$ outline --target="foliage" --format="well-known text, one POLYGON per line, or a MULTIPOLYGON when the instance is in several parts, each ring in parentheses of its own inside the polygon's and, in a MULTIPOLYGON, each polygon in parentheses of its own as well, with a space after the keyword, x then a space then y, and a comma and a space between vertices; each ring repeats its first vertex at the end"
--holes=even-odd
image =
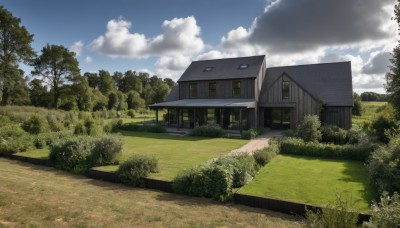
POLYGON ((325 144, 312 142, 305 142, 301 139, 293 138, 285 138, 280 141, 280 152, 283 154, 301 155, 306 156, 326 158, 345 159, 362 161, 366 161, 371 153, 374 149, 375 145, 367 142, 354 145, 347 144, 345 145, 325 144))
POLYGON ((373 183, 376 187, 379 194, 382 194, 385 190, 391 194, 396 191, 399 192, 400 190, 400 134, 391 139, 388 145, 383 145, 377 148, 371 155, 368 162, 367 166, 371 179, 373 183))
POLYGON ((246 139, 252 139, 266 132, 267 131, 269 130, 267 129, 262 128, 258 128, 256 129, 250 129, 246 131, 243 132, 241 136, 241 138, 246 139))
POLYGON ((162 133, 166 131, 164 126, 160 125, 141 125, 134 123, 125 123, 120 126, 119 129, 129 131, 149 132, 158 133, 162 133))
POLYGON ((119 129, 122 126, 123 122, 123 120, 121 119, 116 119, 118 120, 114 120, 110 121, 103 126, 103 131, 106 133, 116 132, 118 128, 119 129))
POLYGON ((373 92, 364 92, 359 96, 361 96, 361 100, 364 101, 387 101, 387 95, 385 94, 380 94, 373 92))
POLYGON ((205 125, 197 127, 191 130, 189 134, 191 136, 208 137, 212 138, 225 137, 226 135, 225 131, 218 125, 214 124, 207 124, 209 125, 205 125))
POLYGON ((129 159, 121 164, 116 172, 117 175, 120 181, 126 184, 137 186, 144 187, 144 182, 142 178, 147 177, 150 173, 154 173, 158 172, 158 161, 156 158, 143 155, 135 155, 129 159))
POLYGON ((270 140, 269 142, 269 146, 257 151, 253 153, 253 156, 257 163, 260 167, 264 166, 268 163, 278 154, 279 154, 279 143, 275 140, 270 140))
POLYGON ((309 115, 305 116, 303 121, 299 124, 297 131, 298 131, 298 136, 306 142, 319 142, 317 141, 321 139, 321 133, 319 129, 321 125, 321 124, 317 115, 309 115))
POLYGON ((91 165, 90 159, 91 151, 94 145, 94 141, 93 138, 87 137, 77 136, 79 137, 74 137, 66 138, 53 143, 50 146, 50 151, 49 160, 53 162, 57 168, 64 170, 71 171, 77 173, 81 173, 86 171, 91 165))
POLYGON ((144 107, 145 105, 145 101, 141 98, 139 93, 135 91, 129 91, 128 95, 127 96, 127 108, 130 109, 139 109, 144 107))
POLYGON ((325 125, 327 126, 323 126, 320 128, 321 134, 321 142, 328 143, 332 143, 340 145, 346 144, 349 140, 347 131, 335 125, 325 125))
POLYGON ((351 198, 343 200, 341 196, 337 196, 336 201, 334 205, 328 205, 326 208, 322 208, 322 210, 318 210, 315 212, 311 210, 306 210, 307 227, 318 228, 334 228, 338 227, 343 228, 350 228, 357 227, 358 216, 357 213, 351 212, 349 211, 351 207, 351 198))
POLYGON ((373 203, 372 207, 373 211, 372 216, 369 222, 370 223, 364 224, 369 227, 400 227, 400 198, 399 194, 395 192, 391 198, 385 191, 380 198, 380 203, 373 203))
POLYGON ((388 143, 389 141, 390 136, 398 131, 399 127, 399 125, 398 121, 396 121, 395 117, 395 113, 394 109, 392 105, 385 105, 378 109, 379 114, 376 118, 372 120, 371 126, 370 126, 372 134, 376 136, 378 140, 384 143, 388 143))
POLYGON ((31 45, 33 41, 33 35, 30 34, 25 27, 21 25, 21 21, 19 18, 15 17, 6 9, 2 6, 0 6, 0 83, 1 103, 4 105, 17 102, 11 100, 17 98, 21 98, 21 95, 26 94, 26 97, 22 97, 22 99, 26 99, 28 95, 26 93, 27 91, 26 82, 23 77, 23 71, 18 69, 18 62, 21 61, 28 63, 35 54, 31 45))
POLYGON ((94 146, 91 151, 91 157, 92 161, 96 166, 103 165, 108 165, 115 164, 117 161, 122 152, 122 145, 123 145, 121 137, 109 135, 105 135, 95 139, 94 144, 94 146))
POLYGON ((9 153, 13 154, 14 153, 23 152, 33 146, 33 140, 22 128, 17 125, 13 124, 6 124, 8 125, 4 125, 0 126, 0 153, 9 153))
POLYGON ((74 130, 74 134, 79 135, 99 136, 101 136, 103 133, 103 128, 99 122, 90 117, 86 117, 86 118, 83 122, 81 121, 77 123, 74 130))
POLYGON ((361 98, 358 94, 354 92, 353 95, 353 101, 354 105, 352 109, 352 114, 354 115, 361 116, 362 114, 362 110, 363 112, 362 107, 361 98))
POLYGON ((298 133, 297 130, 288 129, 284 131, 283 132, 283 136, 288 137, 294 137, 294 138, 298 137, 298 133))
POLYGON ((68 49, 63 46, 59 45, 51 45, 47 44, 42 50, 42 54, 35 59, 31 64, 34 68, 32 74, 40 77, 47 80, 51 87, 51 92, 53 99, 52 107, 58 108, 59 102, 59 98, 60 100, 62 86, 67 79, 73 76, 79 74, 80 70, 78 66, 79 65, 74 52, 70 52, 68 49))
POLYGON ((21 125, 24 130, 32 134, 37 134, 42 133, 47 131, 49 127, 47 122, 45 118, 39 115, 33 115, 27 120, 22 123, 22 125, 21 125))
POLYGON ((131 109, 129 109, 127 113, 128 116, 132 118, 136 117, 135 116, 135 114, 133 110, 131 109))

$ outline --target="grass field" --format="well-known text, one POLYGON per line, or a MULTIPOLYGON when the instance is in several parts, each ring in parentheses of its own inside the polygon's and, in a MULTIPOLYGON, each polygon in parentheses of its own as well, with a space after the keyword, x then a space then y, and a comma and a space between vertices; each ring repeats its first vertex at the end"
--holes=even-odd
POLYGON ((229 204, 223 204, 207 199, 183 196, 160 192, 128 187, 94 180, 60 171, 47 167, 36 166, 0 158, 0 227, 299 227, 303 224, 294 217, 259 209, 229 204))
POLYGON ((338 194, 345 198, 351 196, 353 203, 354 201, 353 209, 359 211, 367 211, 372 197, 372 189, 370 186, 366 168, 361 162, 336 160, 319 159, 295 156, 287 156, 279 155, 259 171, 255 178, 247 185, 240 189, 239 193, 280 199, 304 203, 321 206, 331 203, 333 204, 338 194))
POLYGON ((368 122, 372 120, 377 114, 376 112, 378 108, 388 103, 386 102, 362 102, 362 110, 363 108, 362 116, 357 116, 353 115, 352 118, 353 126, 363 127, 364 122, 368 122))
MULTIPOLYGON (((165 133, 156 133, 136 132, 122 131, 121 133, 124 137, 124 141, 123 152, 120 161, 124 161, 134 154, 141 154, 152 155, 158 159, 160 173, 151 174, 152 178, 167 180, 171 180, 181 171, 185 169, 189 169, 196 165, 198 165, 211 159, 227 154, 232 150, 240 147, 249 141, 249 140, 221 138, 206 138, 182 136, 178 136, 165 133)), ((42 149, 40 150, 35 150, 19 153, 18 155, 30 157, 43 158, 47 158, 49 153, 47 149, 42 149)), ((119 166, 105 166, 96 168, 97 169, 107 171, 115 171, 119 166)))

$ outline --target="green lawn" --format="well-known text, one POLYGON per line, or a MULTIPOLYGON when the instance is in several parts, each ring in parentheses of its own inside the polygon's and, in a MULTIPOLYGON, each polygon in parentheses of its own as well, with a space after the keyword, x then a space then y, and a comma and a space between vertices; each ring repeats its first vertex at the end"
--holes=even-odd
POLYGON ((319 159, 296 156, 287 156, 279 155, 268 164, 260 170, 256 177, 247 185, 240 189, 239 193, 273 198, 286 200, 321 206, 335 202, 336 197, 339 193, 343 197, 351 197, 354 204, 352 209, 360 211, 367 211, 372 197, 372 189, 370 185, 366 169, 361 162, 338 160, 319 159))
MULTIPOLYGON (((248 140, 219 138, 204 138, 172 135, 165 133, 155 133, 133 132, 123 131, 124 139, 123 155, 120 160, 125 160, 134 154, 139 154, 154 155, 157 159, 158 157, 160 172, 152 175, 150 177, 166 180, 171 180, 181 171, 185 169, 189 169, 194 166, 202 163, 214 158, 227 154, 232 150, 240 147, 249 141, 248 140)), ((117 170, 117 166, 98 167, 99 170, 113 171, 117 170)))
POLYGON ((353 115, 352 118, 353 126, 357 126, 362 127, 364 122, 368 122, 372 120, 377 114, 376 112, 378 108, 388 103, 386 102, 362 102, 362 116, 357 116, 353 115))
POLYGON ((42 158, 47 159, 49 156, 49 150, 48 148, 44 148, 42 149, 36 149, 25 152, 21 152, 16 154, 17 155, 27 157, 38 158, 42 158))

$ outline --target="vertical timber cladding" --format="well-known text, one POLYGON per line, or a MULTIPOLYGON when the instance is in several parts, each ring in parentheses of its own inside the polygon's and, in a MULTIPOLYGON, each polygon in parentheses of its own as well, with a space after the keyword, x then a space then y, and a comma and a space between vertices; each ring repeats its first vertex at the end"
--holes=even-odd
POLYGON ((331 125, 336 125, 342 128, 346 129, 350 129, 351 128, 352 118, 352 107, 342 107, 339 106, 335 107, 325 107, 323 111, 323 115, 322 119, 324 120, 324 124, 331 125))
POLYGON ((209 99, 209 83, 211 82, 216 83, 216 98, 233 98, 232 85, 233 81, 240 81, 241 92, 241 96, 236 98, 251 99, 255 99, 255 79, 239 79, 235 80, 231 79, 229 80, 224 80, 202 81, 179 82, 179 99, 190 99, 189 92, 189 85, 192 83, 197 83, 197 89, 198 93, 196 98, 201 99, 209 99))
POLYGON ((261 105, 265 104, 269 107, 285 107, 285 103, 289 106, 295 106, 291 108, 291 129, 296 128, 299 123, 303 120, 305 115, 318 114, 318 104, 317 100, 313 98, 310 94, 303 89, 295 82, 288 77, 284 74, 276 80, 270 87, 265 89, 261 95, 260 100, 261 105), (282 82, 284 79, 289 81, 289 99, 282 99, 282 82))

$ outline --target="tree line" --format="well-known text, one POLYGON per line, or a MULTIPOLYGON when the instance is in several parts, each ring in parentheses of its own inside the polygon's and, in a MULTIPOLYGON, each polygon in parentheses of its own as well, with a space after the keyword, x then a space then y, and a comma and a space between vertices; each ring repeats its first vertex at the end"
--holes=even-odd
POLYGON ((30 105, 51 108, 69 110, 77 109, 85 111, 93 111, 105 109, 114 110, 137 109, 149 104, 161 102, 165 100, 171 88, 175 83, 172 79, 168 78, 163 79, 155 75, 151 77, 148 73, 132 71, 110 73, 104 69, 97 72, 87 72, 82 75, 74 52, 70 51, 62 45, 45 45, 39 54, 32 49, 33 36, 21 23, 20 19, 15 17, 4 7, 0 6, 0 103, 4 105, 30 105), (30 80, 19 67, 19 63, 24 63, 33 67, 32 75, 34 79, 30 80))

